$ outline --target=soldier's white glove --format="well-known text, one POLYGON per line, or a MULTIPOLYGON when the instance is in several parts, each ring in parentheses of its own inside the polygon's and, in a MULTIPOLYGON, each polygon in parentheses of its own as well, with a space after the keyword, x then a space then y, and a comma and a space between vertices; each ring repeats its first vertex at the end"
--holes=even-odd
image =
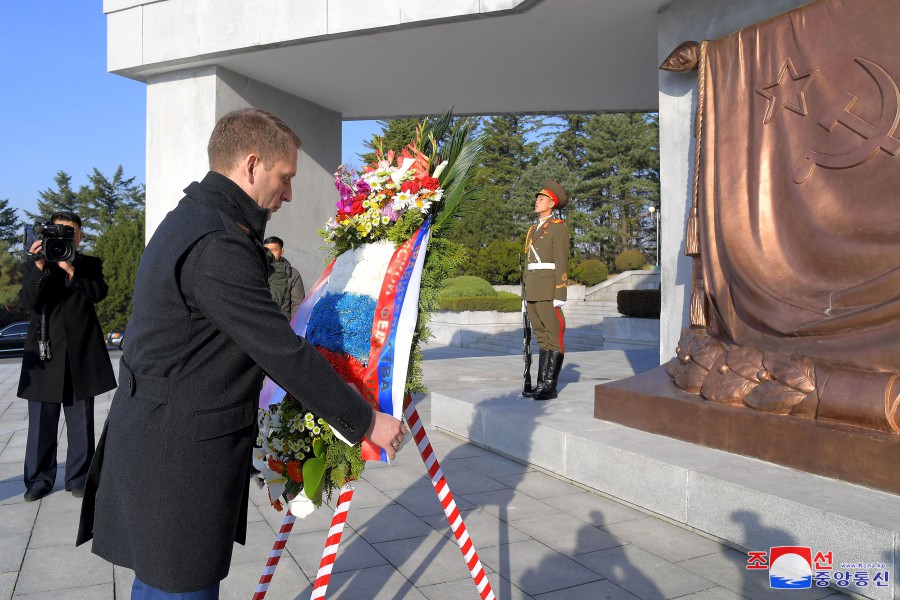
POLYGON ((523 314, 526 314, 527 312, 526 302, 524 299, 522 302, 522 306, 521 310, 523 314))
POLYGON ((564 300, 553 300, 553 307, 555 308, 559 308, 563 307, 566 303, 566 301, 564 300))

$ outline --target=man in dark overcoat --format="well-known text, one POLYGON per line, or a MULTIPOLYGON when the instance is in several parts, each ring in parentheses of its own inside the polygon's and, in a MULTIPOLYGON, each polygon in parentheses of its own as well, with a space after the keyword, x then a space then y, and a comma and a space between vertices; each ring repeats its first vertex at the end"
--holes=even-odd
POLYGON ((94 396, 115 388, 116 382, 94 305, 104 299, 108 292, 99 258, 84 255, 77 251, 83 237, 79 215, 69 212, 59 212, 51 216, 50 223, 73 227, 72 247, 77 252, 72 260, 57 262, 46 261, 42 253, 43 240, 35 241, 29 249, 30 259, 23 264, 23 280, 19 299, 24 308, 33 311, 24 350, 17 396, 28 400, 28 432, 24 465, 25 501, 34 501, 48 494, 54 486, 57 472, 57 437, 60 412, 64 410, 68 443, 64 487, 77 497, 82 497, 89 466, 95 451, 94 418, 94 396), (39 347, 42 317, 50 355, 41 359, 39 347))
POLYGON ((346 384, 312 345, 295 335, 267 289, 267 264, 262 242, 268 218, 292 197, 291 181, 296 172, 300 139, 280 118, 260 109, 242 109, 220 118, 207 145, 211 170, 202 181, 189 184, 179 205, 164 218, 142 254, 135 286, 133 316, 128 325, 128 340, 121 363, 119 383, 88 479, 77 544, 93 538, 93 553, 136 572, 132 598, 217 598, 219 583, 228 573, 234 541, 245 543, 250 472, 259 394, 265 373, 354 444, 365 435, 393 456, 405 432, 399 420, 376 411, 346 384))
POLYGON ((538 217, 538 222, 532 226, 526 234, 525 249, 526 258, 525 287, 525 304, 528 316, 540 349, 537 384, 533 391, 522 393, 537 400, 556 399, 558 378, 564 356, 565 317, 562 310, 567 298, 567 271, 569 252, 570 234, 564 221, 552 218, 553 209, 566 207, 567 196, 563 188, 554 180, 546 180, 542 188, 536 195, 534 210, 538 217))

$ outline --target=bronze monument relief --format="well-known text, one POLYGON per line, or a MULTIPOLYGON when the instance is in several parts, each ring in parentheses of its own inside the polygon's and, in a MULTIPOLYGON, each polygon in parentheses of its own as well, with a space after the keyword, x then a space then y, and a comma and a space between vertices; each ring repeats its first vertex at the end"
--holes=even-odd
MULTIPOLYGON (((696 45, 698 88, 694 190, 684 250, 693 260, 690 327, 684 330, 676 355, 665 368, 674 385, 710 406, 691 405, 695 411, 727 411, 746 426, 756 427, 741 414, 767 414, 798 426, 825 445, 829 428, 851 436, 883 435, 893 461, 898 457, 900 425, 900 199, 900 86, 900 44, 891 24, 900 22, 900 1, 884 0, 861 2, 819 0, 722 38, 696 45)), ((663 65, 692 67, 689 56, 693 43, 686 42, 663 65)), ((900 476, 874 477, 861 482, 900 492, 900 476)), ((598 387, 595 417, 608 418, 598 387)), ((768 417, 758 425, 760 434, 774 422, 768 417)), ((709 433, 676 435, 685 439, 709 433)))

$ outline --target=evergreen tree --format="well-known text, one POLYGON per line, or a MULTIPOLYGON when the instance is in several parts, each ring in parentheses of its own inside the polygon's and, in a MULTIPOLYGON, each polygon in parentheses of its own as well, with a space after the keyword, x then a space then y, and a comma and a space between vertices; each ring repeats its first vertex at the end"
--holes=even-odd
POLYGON ((22 261, 18 252, 4 241, 0 241, 0 326, 26 319, 26 311, 21 308, 18 298, 22 279, 21 267, 22 261))
POLYGON ((30 220, 35 221, 49 218, 54 212, 65 211, 74 212, 80 214, 85 206, 83 200, 76 191, 71 188, 71 176, 61 170, 54 177, 56 189, 49 188, 39 193, 40 198, 37 202, 37 212, 33 213, 28 211, 24 211, 30 220))
POLYGON ((585 125, 589 118, 587 115, 571 114, 561 116, 562 121, 561 128, 555 137, 549 149, 555 156, 558 162, 562 164, 567 170, 573 173, 578 173, 583 167, 587 156, 585 125))
POLYGON ((21 249, 16 246, 20 241, 22 230, 22 224, 14 207, 9 207, 9 199, 0 199, 0 243, 5 243, 9 252, 21 249))
POLYGON ((571 215, 571 228, 574 244, 583 258, 599 257, 610 266, 616 255, 627 248, 642 248, 645 244, 645 216, 649 205, 659 203, 659 141, 658 122, 655 115, 634 114, 607 114, 591 116, 585 124, 586 142, 585 166, 582 173, 583 181, 578 187, 579 202, 571 215))
POLYGON ((520 256, 522 252, 522 244, 515 242, 497 240, 492 242, 482 249, 474 259, 468 273, 485 279, 493 285, 520 284, 520 256))
POLYGON ((131 315, 132 307, 133 291, 138 265, 144 246, 144 212, 142 207, 123 206, 119 208, 115 219, 100 233, 92 252, 103 260, 104 277, 109 287, 107 298, 97 305, 97 315, 105 332, 125 327, 131 315))
POLYGON ((513 115, 503 115, 490 118, 484 124, 485 148, 482 163, 473 176, 473 185, 476 190, 476 199, 463 214, 451 233, 452 239, 470 249, 475 254, 495 240, 514 241, 521 235, 524 223, 531 217, 511 205, 510 200, 521 174, 536 158, 538 150, 537 142, 527 140, 526 136, 536 130, 542 123, 541 118, 513 115))
POLYGON ((374 135, 372 139, 363 145, 371 150, 359 156, 365 166, 377 161, 376 150, 381 149, 386 153, 391 149, 398 153, 409 144, 415 141, 416 135, 416 126, 420 119, 414 118, 380 120, 376 122, 382 127, 381 135, 374 135))
POLYGON ((101 233, 118 219, 125 218, 132 218, 143 212, 143 208, 145 196, 143 185, 134 184, 135 177, 125 178, 121 164, 117 169, 111 181, 95 168, 92 175, 88 177, 90 185, 81 192, 82 205, 86 207, 85 214, 80 214, 81 218, 101 233))

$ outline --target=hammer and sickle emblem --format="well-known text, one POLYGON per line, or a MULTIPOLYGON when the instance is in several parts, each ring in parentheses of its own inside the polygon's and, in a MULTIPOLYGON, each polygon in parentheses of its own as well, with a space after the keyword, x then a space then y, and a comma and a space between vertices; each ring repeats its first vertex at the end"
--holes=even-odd
POLYGON ((830 169, 848 169, 859 165, 873 157, 880 149, 895 157, 900 151, 900 140, 893 137, 900 121, 900 91, 894 79, 881 67, 873 62, 857 56, 854 60, 866 70, 876 83, 882 96, 882 108, 880 118, 876 125, 871 124, 850 111, 859 98, 846 91, 846 96, 831 104, 818 123, 830 133, 839 122, 865 140, 856 148, 846 153, 837 155, 827 154, 811 150, 796 171, 795 183, 801 184, 809 180, 817 166, 830 169))

